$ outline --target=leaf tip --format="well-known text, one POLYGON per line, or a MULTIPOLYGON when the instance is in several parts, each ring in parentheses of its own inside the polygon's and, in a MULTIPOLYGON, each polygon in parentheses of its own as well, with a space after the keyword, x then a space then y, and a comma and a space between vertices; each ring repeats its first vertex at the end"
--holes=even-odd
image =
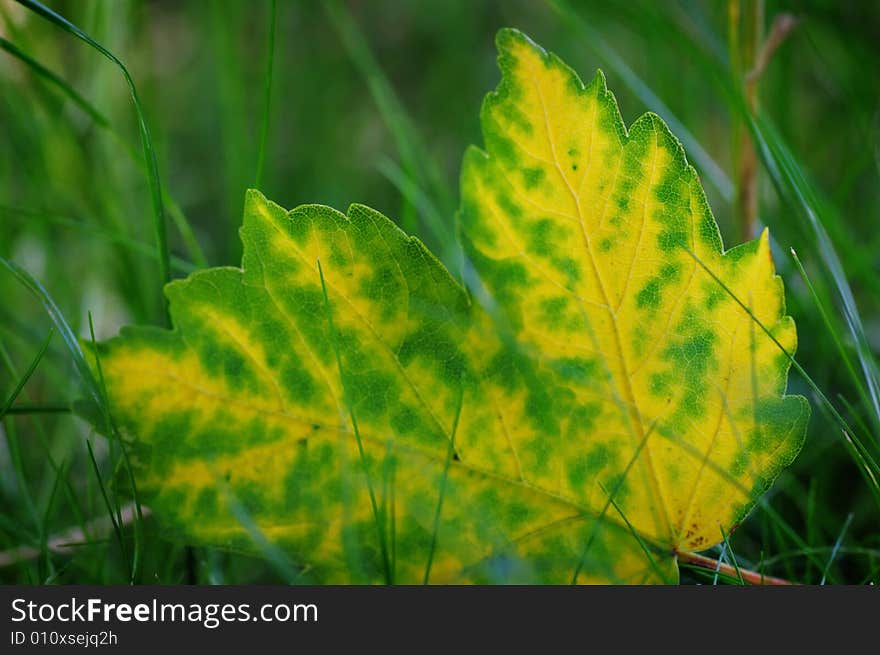
POLYGON ((247 188, 245 195, 245 208, 258 205, 264 205, 268 203, 268 200, 262 192, 255 188, 247 188))
POLYGON ((597 68, 590 85, 588 86, 596 86, 599 88, 597 90, 599 94, 603 94, 608 92, 607 84, 607 80, 603 70, 601 68, 597 68))
POLYGON ((531 40, 522 32, 518 29, 513 27, 502 27, 497 32, 495 38, 495 43, 498 50, 500 51, 508 49, 512 44, 531 42, 531 40))
POLYGON ((769 227, 765 226, 761 232, 759 239, 759 243, 758 248, 760 253, 766 253, 766 255, 769 260, 771 266, 771 270, 775 271, 775 263, 773 259, 772 252, 770 245, 769 227))
MULTIPOLYGON (((531 39, 528 35, 516 28, 510 27, 505 27, 500 29, 496 34, 495 41, 496 48, 499 54, 499 61, 511 60, 515 60, 517 51, 525 50, 544 59, 550 56, 547 50, 531 39)), ((500 66, 504 70, 505 66, 500 66)))

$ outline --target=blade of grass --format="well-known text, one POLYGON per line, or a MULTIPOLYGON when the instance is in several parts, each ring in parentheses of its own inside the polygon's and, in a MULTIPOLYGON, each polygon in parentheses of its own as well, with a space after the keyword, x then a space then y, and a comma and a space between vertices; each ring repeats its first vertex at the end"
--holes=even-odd
POLYGON ((629 520, 615 501, 613 495, 609 494, 602 484, 598 483, 602 491, 607 496, 608 501, 617 512, 633 536, 648 559, 651 567, 661 580, 667 583, 665 575, 658 565, 650 548, 645 542, 635 529, 629 520))
POLYGON ((783 141, 764 119, 748 115, 752 132, 772 179, 781 196, 800 209, 812 228, 817 244, 818 251, 836 286, 843 308, 844 317, 855 344, 856 351, 868 389, 874 422, 880 427, 880 374, 864 329, 860 314, 840 259, 820 217, 821 208, 800 167, 783 141))
POLYGON ((587 556, 599 532, 601 526, 611 505, 612 500, 623 487, 633 466, 638 459, 649 438, 653 433, 658 421, 654 421, 650 426, 632 455, 622 473, 616 481, 611 493, 606 499, 605 503, 597 518, 593 528, 585 544, 572 576, 571 584, 576 586, 580 574, 587 561, 587 556))
POLYGON ((827 563, 824 569, 820 583, 820 585, 825 585, 827 576, 830 569, 842 544, 843 539, 853 519, 854 515, 853 513, 849 513, 834 544, 827 563))
POLYGON ((63 315, 42 285, 23 269, 13 262, 0 257, 0 262, 30 291, 38 298, 61 336, 71 355, 76 369, 86 387, 89 394, 99 407, 103 406, 102 396, 89 366, 80 347, 79 342, 63 315))
POLYGON ((288 584, 298 584, 302 577, 301 573, 288 559, 284 551, 268 539, 252 518, 249 513, 228 486, 225 481, 219 478, 218 483, 233 515, 246 530, 263 557, 288 584))
MULTIPOLYGON (((697 564, 690 564, 682 562, 679 565, 680 570, 687 571, 691 573, 701 580, 705 580, 714 586, 720 581, 726 585, 735 585, 739 583, 734 575, 729 575, 723 572, 716 573, 713 569, 705 568, 697 564)), ((710 560, 712 563, 716 560, 710 560)))
POLYGON ((103 128, 110 129, 110 123, 94 106, 79 93, 53 72, 31 57, 6 39, 0 36, 0 48, 21 61, 33 70, 36 74, 57 87, 98 125, 103 128))
MULTIPOLYGON (((9 423, 6 427, 6 437, 11 458, 24 503, 29 510, 37 528, 37 539, 27 541, 41 543, 41 550, 37 552, 41 562, 48 562, 46 555, 42 547, 45 542, 42 523, 37 523, 37 513, 36 506, 25 482, 26 478, 19 445, 13 423, 9 423)), ((56 481, 62 480, 66 498, 74 516, 81 526, 85 525, 84 515, 79 505, 78 496, 74 491, 68 477, 63 474, 62 469, 55 461, 50 443, 40 422, 33 420, 38 435, 45 452, 45 461, 56 481)), ((5 347, 0 342, 0 357, 13 377, 19 377, 5 347)), ((8 415, 16 413, 11 410, 8 415)))
MULTIPOLYGON (((6 423, 5 428, 2 432, 6 440, 10 463, 15 474, 15 481, 18 488, 18 492, 30 521, 36 534, 40 534, 40 527, 39 514, 32 495, 29 491, 20 442, 16 431, 11 423, 6 423)), ((2 348, 0 355, 7 359, 7 353, 2 348)), ((7 365, 11 368, 11 362, 6 361, 7 365)))
POLYGON ((59 490, 67 476, 66 467, 63 461, 57 470, 49 497, 46 503, 46 507, 43 513, 41 525, 41 537, 40 550, 43 555, 40 559, 47 570, 47 579, 53 578, 57 573, 48 548, 50 520, 53 511, 55 507, 55 501, 59 490))
POLYGON ((214 82, 215 115, 217 119, 223 186, 225 199, 222 223, 215 226, 216 240, 220 248, 220 256, 223 261, 237 261, 240 257, 240 242, 238 236, 244 192, 252 182, 254 172, 252 155, 256 156, 257 143, 248 133, 252 127, 251 97, 255 95, 247 79, 249 51, 242 50, 241 38, 254 2, 212 2, 195 3, 200 13, 199 19, 210 50, 211 72, 214 82))
MULTIPOLYGON (((167 242, 161 186, 156 156, 146 121, 134 82, 127 68, 115 55, 75 25, 62 16, 36 0, 15 0, 25 7, 89 45, 115 64, 121 71, 129 88, 130 94, 136 111, 138 128, 141 137, 144 159, 147 164, 148 182, 151 194, 153 213, 153 223, 159 267, 160 280, 162 285, 170 281, 170 257, 167 242)), ((166 321, 167 319, 167 306, 163 294, 162 302, 166 309, 166 321)))
POLYGON ((729 566, 724 563, 724 561, 727 551, 728 545, 725 541, 724 543, 722 543, 718 559, 714 569, 714 574, 712 583, 713 587, 718 585, 719 575, 722 566, 729 566))
POLYGON ((86 444, 90 460, 100 491, 102 497, 119 547, 124 559, 128 560, 128 556, 127 551, 120 526, 118 522, 116 513, 114 513, 114 509, 106 490, 94 452, 90 440, 86 440, 86 444))
POLYGON ((18 396, 28 381, 35 371, 46 352, 53 336, 55 332, 51 327, 48 333, 36 355, 33 359, 0 409, 0 421, 9 412, 18 396))
POLYGON ((392 581, 396 579, 396 551, 397 547, 396 530, 396 495, 395 491, 396 463, 392 457, 393 443, 390 439, 387 443, 386 453, 382 468, 383 485, 382 498, 382 516, 387 518, 388 527, 387 531, 389 547, 390 577, 392 581))
POLYGON ((351 399, 351 394, 343 372, 341 356, 335 333, 330 304, 320 259, 317 265, 321 281, 329 332, 337 363, 339 374, 355 437, 362 467, 364 472, 380 547, 387 584, 393 584, 393 580, 382 517, 379 511, 366 457, 361 438, 356 417, 351 399))
POLYGON ((856 372, 848 353, 839 336, 839 330, 832 322, 831 317, 819 296, 796 251, 792 248, 790 252, 798 270, 813 300, 815 305, 839 355, 856 386, 858 394, 867 407, 871 407, 871 402, 868 397, 863 383, 860 377, 856 372))
POLYGON ((434 516, 432 534, 423 582, 423 586, 428 584, 437 541, 437 537, 445 492, 447 483, 449 469, 455 453, 454 446, 455 438, 462 408, 463 400, 464 385, 462 380, 459 391, 456 413, 454 419, 441 481, 438 497, 438 501, 434 516))
POLYGON ((877 464, 870 455, 864 448, 860 441, 855 438, 852 434, 844 430, 843 437, 850 446, 855 455, 856 461, 860 466, 860 470, 864 471, 873 490, 880 490, 880 474, 877 473, 877 464))
POLYGON ((741 585, 745 584, 742 573, 738 564, 737 559, 730 544, 728 536, 722 525, 718 525, 721 532, 726 553, 728 554, 736 573, 736 575, 741 585))
MULTIPOLYGON (((816 525, 817 501, 816 502, 817 492, 817 485, 816 478, 811 478, 807 497, 806 512, 806 539, 808 544, 813 544, 819 542, 818 533, 818 529, 816 525)), ((808 561, 805 577, 806 582, 812 580, 812 564, 808 561)))
POLYGON ((848 401, 846 397, 839 393, 838 392, 837 397, 838 401, 853 419, 861 431, 866 440, 870 440, 871 431, 854 405, 848 401))
MULTIPOLYGON (((130 572, 130 583, 134 584, 139 578, 143 537, 142 533, 143 513, 139 498, 135 479, 124 441, 120 436, 109 410, 109 403, 94 331, 93 321, 91 311, 89 311, 88 316, 90 335, 93 351, 95 355, 95 366, 98 377, 98 382, 103 401, 102 406, 104 413, 104 424, 109 427, 112 437, 111 444, 118 444, 122 453, 122 461, 132 494, 135 510, 135 517, 133 522, 134 546, 130 572)), ((122 523, 121 508, 117 504, 118 519, 121 526, 122 523)))
POLYGON ((264 78, 264 106, 261 126, 258 156, 254 187, 260 189, 264 164, 266 144, 268 136, 271 108, 271 97, 274 65, 277 0, 271 0, 270 4, 266 72, 264 78))
MULTIPOLYGON (((791 540, 796 546, 804 552, 811 562, 821 568, 825 564, 810 549, 808 545, 803 539, 794 529, 769 503, 766 499, 762 498, 759 502, 759 506, 763 512, 771 521, 771 525, 777 534, 777 539, 780 544, 783 544, 782 537, 784 536, 791 540)), ((789 570, 788 575, 794 580, 794 572, 789 570)), ((765 563, 769 564, 774 558, 768 558, 765 563)))
MULTIPOLYGON (((819 546, 810 548, 789 550, 780 552, 764 561, 768 564, 775 563, 787 560, 829 553, 834 549, 833 544, 826 546, 819 546)), ((880 557, 880 549, 864 547, 848 547, 840 545, 836 554, 841 555, 845 554, 849 555, 869 557, 880 557)))

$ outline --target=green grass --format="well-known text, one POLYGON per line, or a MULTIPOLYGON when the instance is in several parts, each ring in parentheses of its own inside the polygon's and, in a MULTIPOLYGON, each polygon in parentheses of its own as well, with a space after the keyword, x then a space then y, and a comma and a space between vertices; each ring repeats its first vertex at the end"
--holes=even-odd
MULTIPOLYGON (((876 358, 880 340, 880 199, 877 114, 880 8, 869 3, 831 3, 815 0, 766 3, 765 29, 777 13, 794 12, 801 22, 776 51, 758 82, 758 111, 753 115, 743 95, 743 67, 730 52, 747 52, 728 20, 729 3, 691 0, 584 3, 563 0, 400 3, 220 3, 69 2, 47 2, 44 10, 36 2, 0 3, 0 382, 0 583, 213 583, 298 582, 308 577, 267 543, 261 560, 165 540, 148 511, 141 514, 121 443, 95 435, 68 407, 79 401, 110 423, 101 382, 87 367, 79 342, 107 338, 126 322, 160 324, 165 320, 161 281, 207 266, 239 262, 238 230, 245 188, 255 184, 285 207, 316 201, 343 209, 354 201, 373 206, 421 237, 457 275, 462 268, 454 227, 461 156, 468 143, 480 143, 478 113, 483 94, 497 84, 493 35, 502 25, 520 27, 585 75, 601 66, 629 124, 646 109, 658 112, 680 138, 702 179, 728 247, 741 239, 738 135, 749 134, 759 158, 758 220, 771 228, 775 263, 786 284, 788 310, 798 324, 799 344, 789 389, 808 396, 815 408, 804 450, 745 521, 713 552, 734 574, 683 567, 682 581, 738 585, 740 568, 811 584, 880 582, 880 375, 876 358)), ((375 510, 390 580, 395 566, 393 471, 375 483, 375 510)), ((741 1, 741 13, 757 3, 741 1)))

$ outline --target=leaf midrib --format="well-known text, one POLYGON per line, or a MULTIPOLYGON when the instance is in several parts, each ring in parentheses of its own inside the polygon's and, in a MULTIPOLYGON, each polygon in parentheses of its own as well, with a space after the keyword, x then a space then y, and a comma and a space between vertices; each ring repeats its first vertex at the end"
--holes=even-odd
MULTIPOLYGON (((626 405, 630 407, 629 415, 637 430, 636 441, 640 442, 645 436, 645 430, 632 387, 626 362, 623 352, 616 312, 612 310, 612 305, 597 265, 585 223, 579 195, 572 187, 565 176, 559 163, 544 96, 533 67, 529 72, 541 104, 547 138, 557 172, 573 200, 578 214, 578 220, 589 260, 595 276, 604 303, 608 308, 608 312, 612 322, 616 358, 621 366, 626 405)), ((667 534, 670 540, 674 533, 668 514, 668 506, 661 489, 649 447, 646 443, 643 450, 653 491, 656 495, 662 514, 662 521, 666 524, 667 534)), ((651 182, 656 171, 656 161, 651 169, 651 182)), ((578 92, 585 89, 578 78, 578 92)), ((597 129, 593 120, 591 130, 597 129)), ((598 95, 596 100, 597 106, 599 102, 598 95)))

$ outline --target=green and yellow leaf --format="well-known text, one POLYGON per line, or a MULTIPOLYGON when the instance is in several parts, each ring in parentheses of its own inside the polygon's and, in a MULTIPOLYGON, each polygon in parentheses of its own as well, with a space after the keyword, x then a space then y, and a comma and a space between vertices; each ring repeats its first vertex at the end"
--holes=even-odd
MULTIPOLYGON (((795 323, 785 315, 782 281, 775 274, 767 234, 725 253, 696 172, 685 160, 683 149, 659 117, 646 113, 627 130, 600 71, 585 88, 573 71, 518 32, 505 29, 498 37, 502 83, 485 101, 481 116, 487 152, 472 147, 464 158, 460 220, 466 251, 525 357, 504 356, 506 371, 496 377, 495 395, 503 413, 517 476, 598 509, 627 472, 614 499, 639 533, 679 550, 709 547, 738 521, 801 447, 810 407, 803 397, 784 397, 789 359, 736 300, 741 301, 789 354, 796 349, 795 323)), ((481 439, 469 445, 479 462, 489 459, 494 448, 481 439)))
POLYGON ((268 543, 283 549, 311 580, 322 582, 422 582, 429 568, 430 582, 668 582, 677 578, 675 552, 713 546, 743 517, 801 446, 809 410, 806 400, 785 393, 789 357, 796 345, 794 324, 785 314, 781 280, 774 273, 767 235, 725 253, 695 172, 661 119, 649 113, 627 130, 600 73, 585 88, 573 71, 514 30, 503 30, 498 36, 502 80, 481 111, 486 150, 469 149, 463 163, 460 232, 474 278, 469 295, 422 245, 376 211, 354 204, 345 215, 317 204, 286 211, 251 190, 244 210, 242 267, 205 270, 166 286, 174 330, 131 326, 96 349, 118 432, 130 443, 139 491, 168 531, 192 542, 257 553, 268 543))

